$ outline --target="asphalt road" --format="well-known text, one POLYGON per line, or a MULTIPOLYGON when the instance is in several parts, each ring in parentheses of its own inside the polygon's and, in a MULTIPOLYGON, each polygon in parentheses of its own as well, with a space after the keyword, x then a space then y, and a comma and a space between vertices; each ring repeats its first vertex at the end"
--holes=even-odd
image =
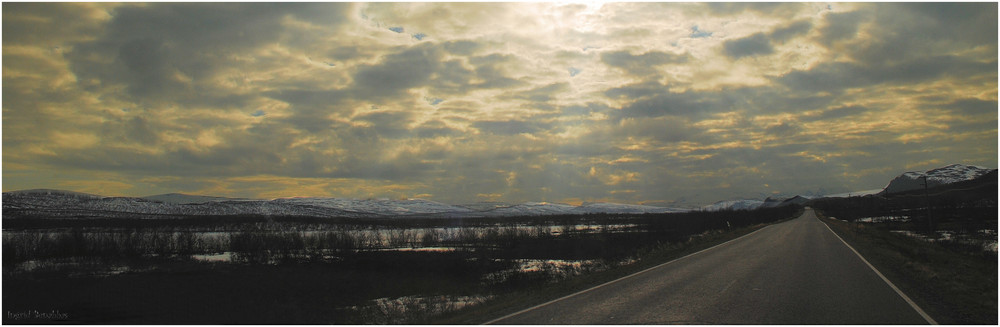
POLYGON ((807 209, 801 217, 786 222, 769 226, 751 234, 709 249, 621 279, 489 322, 493 324, 794 324, 926 324, 934 321, 925 319, 911 304, 817 218, 812 209, 807 209))

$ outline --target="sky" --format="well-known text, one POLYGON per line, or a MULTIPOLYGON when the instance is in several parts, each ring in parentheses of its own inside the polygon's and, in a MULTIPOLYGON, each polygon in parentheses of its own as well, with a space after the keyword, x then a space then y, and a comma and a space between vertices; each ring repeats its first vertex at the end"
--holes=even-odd
POLYGON ((216 3, 2 3, 2 191, 49 187, 104 195, 139 196, 174 192, 220 196, 263 198, 310 196, 357 198, 421 198, 446 203, 547 201, 575 204, 597 201, 668 206, 696 206, 722 200, 801 194, 827 194, 883 188, 897 174, 961 163, 997 168, 998 3, 216 3))

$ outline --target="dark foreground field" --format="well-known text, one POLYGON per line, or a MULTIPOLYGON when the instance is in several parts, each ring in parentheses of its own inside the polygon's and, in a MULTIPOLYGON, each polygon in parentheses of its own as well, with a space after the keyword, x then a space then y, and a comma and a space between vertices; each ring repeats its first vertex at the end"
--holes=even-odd
POLYGON ((792 217, 802 208, 792 206, 751 211, 642 215, 595 215, 490 219, 354 220, 253 217, 195 217, 188 219, 30 219, 4 218, 3 323, 180 324, 385 324, 439 322, 443 319, 459 319, 480 308, 511 309, 524 301, 536 301, 568 291, 561 284, 572 289, 601 281, 590 276, 619 274, 664 258, 664 251, 677 253, 728 237, 729 233, 792 217))

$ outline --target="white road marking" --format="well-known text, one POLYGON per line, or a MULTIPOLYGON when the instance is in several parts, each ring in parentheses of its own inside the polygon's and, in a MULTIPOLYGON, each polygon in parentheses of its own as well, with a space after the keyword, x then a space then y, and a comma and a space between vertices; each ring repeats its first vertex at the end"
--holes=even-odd
POLYGON ((901 297, 922 317, 930 324, 937 325, 938 323, 932 318, 913 301, 906 295, 887 278, 868 261, 855 249, 834 232, 829 226, 824 223, 824 226, 846 246, 852 251, 892 289, 901 297))
POLYGON ((726 291, 738 281, 739 280, 734 280, 731 282, 722 289, 719 293, 720 294, 724 293, 726 291))

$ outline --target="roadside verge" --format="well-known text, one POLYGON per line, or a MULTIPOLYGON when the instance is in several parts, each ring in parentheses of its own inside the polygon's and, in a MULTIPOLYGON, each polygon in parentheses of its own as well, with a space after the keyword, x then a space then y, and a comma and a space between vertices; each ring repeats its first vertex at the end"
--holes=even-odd
POLYGON ((937 322, 943 324, 997 324, 997 257, 989 258, 973 257, 954 252, 934 244, 914 239, 872 226, 826 218, 821 212, 817 211, 817 216, 835 233, 887 279, 891 281, 918 306, 937 322))

